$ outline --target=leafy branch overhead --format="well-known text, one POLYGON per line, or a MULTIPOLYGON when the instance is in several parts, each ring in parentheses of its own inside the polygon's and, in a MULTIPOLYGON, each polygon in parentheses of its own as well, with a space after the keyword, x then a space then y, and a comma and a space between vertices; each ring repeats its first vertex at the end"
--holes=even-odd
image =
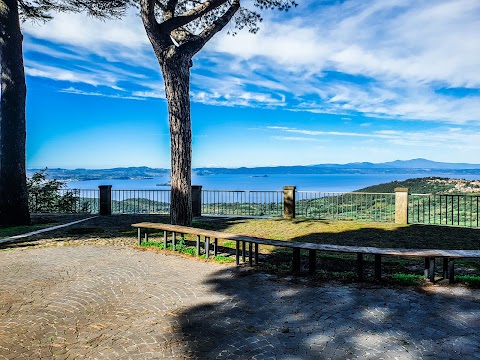
POLYGON ((133 4, 133 0, 18 0, 19 11, 20 17, 24 20, 37 20, 44 21, 52 19, 51 12, 84 12, 93 17, 102 18, 119 18, 124 14, 126 9, 129 5, 133 4))
POLYGON ((293 0, 253 0, 247 3, 250 7, 243 7, 240 0, 209 0, 205 1, 191 0, 140 0, 142 17, 147 30, 159 41, 156 45, 163 49, 173 45, 193 55, 201 49, 215 34, 221 30, 231 21, 234 29, 229 32, 235 34, 237 30, 246 28, 253 33, 257 33, 261 19, 260 10, 275 9, 286 11, 298 4, 293 0))

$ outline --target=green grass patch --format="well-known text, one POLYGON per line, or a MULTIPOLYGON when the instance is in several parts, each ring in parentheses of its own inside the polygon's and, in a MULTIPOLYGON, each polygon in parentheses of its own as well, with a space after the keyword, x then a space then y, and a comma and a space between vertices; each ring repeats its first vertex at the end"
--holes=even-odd
POLYGON ((196 254, 196 248, 192 246, 185 246, 176 250, 182 253, 187 254, 191 256, 195 256, 196 254))
POLYGON ((214 257, 214 260, 220 263, 231 263, 235 262, 235 258, 221 255, 217 255, 219 256, 214 257))
POLYGON ((165 248, 163 243, 157 242, 148 241, 146 242, 142 242, 141 245, 143 247, 154 247, 164 250, 162 249, 166 249, 165 248))
POLYGON ((395 273, 397 274, 392 274, 390 278, 394 283, 402 285, 418 285, 420 281, 424 277, 421 275, 408 274, 400 273, 395 273))
POLYGON ((466 284, 467 285, 473 287, 480 288, 480 276, 466 275, 458 275, 460 276, 455 276, 455 281, 466 284))

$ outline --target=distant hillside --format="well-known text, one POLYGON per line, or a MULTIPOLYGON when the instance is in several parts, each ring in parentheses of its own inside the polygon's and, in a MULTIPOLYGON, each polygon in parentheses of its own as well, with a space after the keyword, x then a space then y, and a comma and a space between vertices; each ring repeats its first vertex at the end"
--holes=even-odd
POLYGON ((450 193, 454 194, 459 193, 463 194, 480 193, 480 181, 478 180, 453 179, 436 177, 426 177, 424 178, 414 178, 403 181, 397 181, 371 186, 356 191, 361 192, 386 193, 394 193, 394 189, 399 187, 404 188, 408 188, 410 193, 422 194, 433 193, 450 193))
MULTIPOLYGON (((117 180, 132 179, 143 179, 168 175, 170 171, 166 169, 157 169, 146 167, 129 167, 127 168, 95 169, 72 169, 74 170, 55 168, 48 168, 47 173, 49 178, 53 178, 59 180, 76 180, 80 181, 91 180, 98 180, 113 179, 117 180)), ((26 174, 30 176, 40 169, 29 169, 26 174)))
POLYGON ((437 173, 453 174, 460 176, 467 174, 480 174, 480 164, 452 163, 437 162, 419 158, 410 160, 398 160, 390 162, 380 163, 361 162, 342 164, 321 164, 302 166, 287 166, 255 167, 249 168, 245 167, 237 168, 198 168, 194 169, 195 174, 202 176, 224 174, 239 174, 262 175, 285 174, 379 174, 383 173, 396 174, 415 174, 427 176, 433 172, 437 173))

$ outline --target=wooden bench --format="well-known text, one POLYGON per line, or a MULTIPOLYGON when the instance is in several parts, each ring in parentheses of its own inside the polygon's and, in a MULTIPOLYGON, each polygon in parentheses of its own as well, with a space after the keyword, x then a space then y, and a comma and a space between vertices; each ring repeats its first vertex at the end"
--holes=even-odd
POLYGON ((148 242, 148 230, 160 230, 164 232, 163 240, 165 248, 167 248, 168 238, 168 232, 171 232, 171 240, 174 250, 176 245, 177 234, 188 234, 196 236, 196 254, 200 256, 201 242, 201 237, 204 237, 204 245, 206 258, 210 256, 211 239, 213 239, 213 255, 217 256, 218 239, 231 240, 236 242, 236 264, 240 265, 240 251, 243 263, 246 258, 246 244, 248 244, 248 257, 249 265, 258 264, 258 245, 266 245, 278 247, 291 248, 293 252, 293 259, 292 263, 294 272, 300 272, 300 250, 309 250, 309 272, 314 273, 316 269, 316 251, 322 251, 348 253, 357 253, 357 276, 359 280, 363 280, 364 264, 364 255, 373 255, 375 260, 374 265, 375 280, 381 280, 381 262, 382 256, 419 257, 425 258, 424 277, 433 282, 435 275, 435 258, 443 258, 443 278, 448 278, 450 284, 454 282, 454 260, 460 258, 480 258, 480 250, 442 250, 420 249, 385 248, 348 246, 294 242, 267 239, 189 227, 168 224, 143 222, 131 225, 138 230, 138 244, 141 245, 143 239, 148 242))

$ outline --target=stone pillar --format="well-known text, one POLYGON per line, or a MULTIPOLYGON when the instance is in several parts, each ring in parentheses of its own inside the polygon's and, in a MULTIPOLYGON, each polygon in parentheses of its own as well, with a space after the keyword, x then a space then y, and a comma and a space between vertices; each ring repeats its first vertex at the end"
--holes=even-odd
POLYGON ((192 202, 192 216, 195 217, 201 216, 202 200, 202 186, 194 185, 191 186, 192 202))
POLYGON ((295 218, 295 196, 296 186, 285 186, 283 187, 284 199, 284 218, 287 219, 291 219, 295 218))
POLYGON ((395 224, 408 224, 408 188, 395 188, 395 224))
POLYGON ((111 190, 112 186, 110 185, 101 185, 103 186, 99 186, 100 200, 99 198, 100 206, 100 215, 111 215, 112 213, 111 198, 111 190))

